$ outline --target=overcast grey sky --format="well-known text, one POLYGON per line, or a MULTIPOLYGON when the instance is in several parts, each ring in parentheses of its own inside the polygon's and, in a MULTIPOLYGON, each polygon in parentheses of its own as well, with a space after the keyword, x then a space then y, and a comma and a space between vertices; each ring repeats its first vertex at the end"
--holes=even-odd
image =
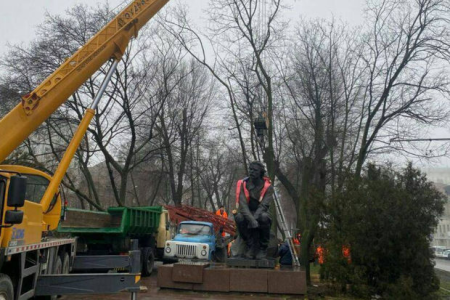
MULTIPOLYGON (((36 26, 44 21, 45 13, 48 12, 52 14, 64 14, 65 11, 76 4, 82 3, 93 5, 106 2, 106 0, 23 0, 19 1, 7 0, 0 0, 0 55, 3 55, 7 49, 7 43, 13 44, 26 43, 33 40, 36 26)), ((288 18, 295 19, 302 15, 306 17, 310 17, 331 18, 333 15, 354 25, 358 24, 363 21, 362 12, 365 0, 284 0, 285 5, 286 4, 293 8, 286 12, 288 18)), ((190 8, 195 16, 202 16, 202 10, 207 8, 208 0, 171 0, 174 2, 186 3, 190 8)), ((109 0, 111 7, 115 7, 123 3, 129 3, 132 1, 116 0, 109 0)), ((170 1, 166 9, 170 9, 170 1)))
MULTIPOLYGON (((22 43, 25 45, 35 38, 36 26, 44 21, 46 11, 52 14, 64 14, 66 10, 77 4, 83 3, 94 6, 100 3, 109 2, 112 8, 132 2, 132 0, 36 0, 23 0, 19 1, 7 0, 0 0, 0 56, 6 54, 8 43, 13 44, 18 44, 22 43)), ((283 0, 283 3, 292 8, 286 11, 285 10, 286 18, 294 22, 301 16, 308 18, 322 18, 329 19, 333 17, 340 19, 352 25, 359 25, 364 21, 363 12, 366 0, 283 0)), ((208 0, 172 0, 164 9, 168 9, 177 2, 188 5, 194 17, 199 18, 203 16, 202 11, 207 8, 208 0)), ((429 136, 438 137, 450 137, 450 132, 447 128, 432 129, 429 136)), ((443 165, 450 166, 450 159, 442 160, 443 165)))

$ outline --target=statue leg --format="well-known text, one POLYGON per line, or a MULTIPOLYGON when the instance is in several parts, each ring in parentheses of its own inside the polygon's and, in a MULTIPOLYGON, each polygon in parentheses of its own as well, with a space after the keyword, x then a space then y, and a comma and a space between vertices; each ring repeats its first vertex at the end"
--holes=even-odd
POLYGON ((259 250, 256 255, 257 260, 258 259, 262 259, 266 258, 267 254, 267 249, 269 244, 270 236, 271 219, 269 214, 267 213, 262 213, 258 219, 259 227, 258 229, 259 233, 259 250))
POLYGON ((245 219, 243 215, 240 213, 239 213, 235 215, 235 220, 239 234, 244 241, 247 241, 249 236, 248 227, 248 223, 245 219))
POLYGON ((247 222, 242 214, 239 213, 235 215, 235 220, 237 228, 239 234, 239 238, 235 241, 237 250, 238 248, 236 255, 233 257, 244 257, 248 248, 249 240, 249 235, 248 222, 247 222))
POLYGON ((249 237, 247 245, 248 245, 248 249, 245 255, 246 258, 250 259, 254 259, 256 256, 259 250, 260 246, 260 231, 257 227, 256 229, 248 229, 249 231, 249 237))

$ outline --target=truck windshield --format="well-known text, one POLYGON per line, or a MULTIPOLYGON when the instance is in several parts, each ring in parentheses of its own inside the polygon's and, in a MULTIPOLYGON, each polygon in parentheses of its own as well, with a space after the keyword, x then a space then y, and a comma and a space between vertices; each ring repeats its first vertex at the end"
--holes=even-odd
POLYGON ((26 199, 29 201, 36 203, 40 203, 41 200, 49 184, 49 180, 41 176, 35 175, 27 174, 27 182, 26 199))
MULTIPOLYGON (((29 201, 36 203, 40 203, 41 200, 49 184, 49 180, 44 177, 37 175, 30 174, 26 174, 27 180, 26 199, 29 201)), ((57 199, 57 195, 56 193, 52 200, 50 207, 53 207, 57 199)))
POLYGON ((181 224, 178 229, 178 234, 189 235, 209 235, 211 234, 211 230, 209 226, 197 224, 181 224))

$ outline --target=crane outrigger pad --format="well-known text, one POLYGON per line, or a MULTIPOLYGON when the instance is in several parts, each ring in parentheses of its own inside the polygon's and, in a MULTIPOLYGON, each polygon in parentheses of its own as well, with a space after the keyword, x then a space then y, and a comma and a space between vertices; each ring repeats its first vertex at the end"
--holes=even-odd
POLYGON ((113 273, 99 274, 64 274, 42 275, 38 278, 38 282, 35 293, 36 296, 57 295, 93 294, 100 294, 117 293, 122 291, 135 292, 140 292, 140 286, 139 281, 140 277, 140 273, 129 274, 113 273))
POLYGON ((122 291, 126 291, 130 292, 134 295, 141 290, 139 283, 141 277, 140 270, 140 261, 141 251, 137 250, 138 244, 138 240, 131 240, 131 249, 127 255, 121 256, 115 255, 109 256, 97 256, 75 257, 74 269, 83 270, 109 269, 110 270, 119 268, 128 270, 128 273, 93 273, 71 274, 60 274, 42 275, 38 278, 35 292, 35 296, 60 295, 91 294, 102 294, 117 293, 122 291), (97 258, 97 264, 94 262, 97 258))
POLYGON ((87 256, 79 255, 74 258, 74 263, 72 269, 74 272, 84 270, 102 270, 119 269, 123 269, 130 270, 131 266, 131 260, 130 256, 118 255, 99 255, 87 256))

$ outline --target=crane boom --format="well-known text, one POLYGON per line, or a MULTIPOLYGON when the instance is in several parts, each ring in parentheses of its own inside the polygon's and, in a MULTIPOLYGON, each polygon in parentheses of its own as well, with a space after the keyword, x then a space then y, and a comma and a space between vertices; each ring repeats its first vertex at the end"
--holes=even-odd
POLYGON ((136 37, 138 32, 169 0, 135 0, 129 5, 101 30, 30 93, 22 97, 22 101, 5 116, 0 121, 0 162, 4 161, 6 157, 10 154, 59 107, 95 72, 107 61, 111 58, 120 60, 131 38, 136 37))
MULTIPOLYGON (((2 284, 0 293, 10 299, 28 299, 34 296, 45 296, 63 293, 72 294, 79 290, 79 282, 89 283, 83 293, 113 292, 125 289, 133 291, 132 299, 136 298, 140 273, 134 268, 136 261, 131 265, 130 274, 120 274, 120 278, 112 276, 105 277, 98 274, 89 274, 84 278, 67 274, 57 275, 61 271, 52 264, 67 266, 67 273, 72 269, 76 256, 76 239, 54 238, 49 232, 56 229, 61 219, 62 198, 59 192, 59 186, 95 114, 96 108, 121 59, 130 40, 170 0, 134 0, 110 22, 29 94, 22 97, 22 101, 0 121, 0 162, 4 161, 7 156, 15 149, 57 109, 95 72, 109 60, 113 60, 92 104, 86 111, 53 176, 44 173, 34 169, 21 166, 4 165, 0 166, 0 277, 2 284), (48 290, 49 285, 57 288, 54 290, 48 290), (109 289, 117 285, 118 289, 109 289)), ((142 256, 135 246, 130 252, 135 257, 142 256)), ((146 253, 152 253, 152 248, 147 248, 146 253)), ((112 262, 111 267, 122 267, 112 262)))

